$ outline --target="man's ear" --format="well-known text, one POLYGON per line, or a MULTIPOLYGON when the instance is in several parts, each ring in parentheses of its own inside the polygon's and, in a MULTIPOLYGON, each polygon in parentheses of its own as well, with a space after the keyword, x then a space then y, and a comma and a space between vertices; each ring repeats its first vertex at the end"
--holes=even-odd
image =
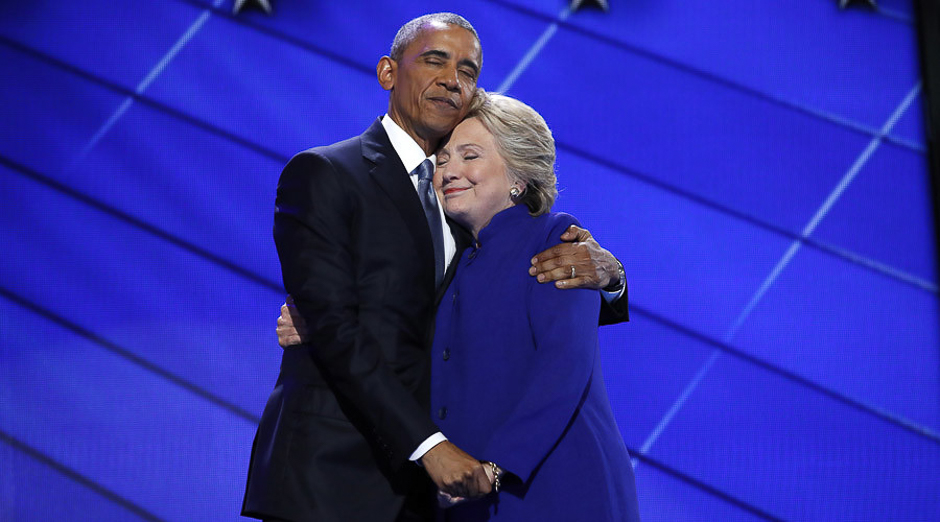
POLYGON ((397 70, 397 63, 388 56, 383 56, 378 62, 376 70, 378 80, 381 86, 384 90, 389 91, 393 89, 397 70))

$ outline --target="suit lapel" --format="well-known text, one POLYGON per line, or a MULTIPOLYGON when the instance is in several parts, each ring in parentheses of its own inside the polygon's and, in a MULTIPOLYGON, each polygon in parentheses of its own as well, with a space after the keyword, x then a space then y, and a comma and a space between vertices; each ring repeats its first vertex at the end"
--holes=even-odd
POLYGON ((441 286, 437 289, 435 299, 435 309, 437 308, 447 288, 453 279, 458 265, 464 250, 469 247, 473 240, 472 235, 461 226, 451 219, 447 218, 446 223, 449 227, 455 240, 456 246, 456 251, 454 257, 451 261, 443 280, 441 286))
POLYGON ((434 281, 434 258, 433 245, 429 227, 416 191, 403 164, 394 149, 379 118, 361 135, 362 151, 363 157, 371 163, 370 176, 392 201, 405 222, 422 263, 422 271, 427 274, 427 279, 433 287, 434 281))

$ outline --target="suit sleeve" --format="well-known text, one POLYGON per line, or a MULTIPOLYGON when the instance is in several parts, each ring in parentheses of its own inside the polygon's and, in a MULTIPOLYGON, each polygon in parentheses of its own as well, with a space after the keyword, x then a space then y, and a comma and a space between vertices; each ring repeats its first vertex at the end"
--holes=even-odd
POLYGON ((274 234, 285 286, 309 328, 311 357, 338 395, 361 413, 371 432, 363 434, 379 443, 394 468, 398 468, 424 439, 439 430, 430 420, 427 412, 404 386, 383 356, 377 342, 367 325, 360 323, 360 305, 355 272, 357 254, 353 243, 357 201, 353 196, 351 181, 340 177, 326 157, 309 151, 295 156, 284 169, 278 184, 274 234))
MULTIPOLYGON (((518 366, 520 396, 506 399, 517 401, 516 406, 506 423, 493 434, 491 446, 480 457, 495 462, 509 472, 526 481, 556 445, 573 419, 589 389, 597 350, 598 292, 587 289, 561 290, 552 285, 529 283, 526 303, 528 324, 535 344, 535 352, 531 358, 518 366)), ((569 218, 555 223, 547 238, 555 238, 565 230, 573 219, 569 218)))
POLYGON ((616 324, 629 321, 628 304, 628 289, 627 281, 624 281, 624 287, 622 295, 614 301, 609 303, 601 296, 600 314, 598 324, 602 326, 607 325, 616 324))

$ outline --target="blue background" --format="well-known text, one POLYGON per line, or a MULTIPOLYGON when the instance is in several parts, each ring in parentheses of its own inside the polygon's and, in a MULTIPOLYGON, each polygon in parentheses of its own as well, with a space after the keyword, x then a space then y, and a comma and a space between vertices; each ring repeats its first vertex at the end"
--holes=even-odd
POLYGON ((0 245, 0 484, 0 520, 237 520, 252 438, 280 361, 273 328, 283 294, 271 232, 275 186, 281 167, 294 152, 358 134, 387 109, 387 95, 376 83, 374 68, 401 23, 426 12, 454 10, 476 25, 484 46, 483 87, 519 97, 543 113, 557 137, 560 196, 555 209, 573 213, 624 263, 630 283, 632 322, 602 329, 605 374, 621 431, 635 459, 640 508, 645 521, 858 520, 940 520, 940 363, 936 261, 911 0, 879 0, 879 9, 838 10, 835 1, 614 1, 608 14, 588 7, 572 14, 564 1, 504 0, 390 3, 274 0, 274 17, 253 10, 233 18, 230 0, 0 2, 0 245))

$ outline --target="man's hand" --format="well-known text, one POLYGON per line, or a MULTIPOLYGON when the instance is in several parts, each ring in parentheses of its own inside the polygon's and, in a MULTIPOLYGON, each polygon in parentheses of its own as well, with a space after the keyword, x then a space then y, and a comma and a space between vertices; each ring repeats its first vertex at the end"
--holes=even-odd
POLYGON ((599 290, 619 282, 619 264, 616 258, 608 251, 602 248, 593 238, 588 230, 572 225, 561 236, 562 243, 537 254, 531 261, 533 266, 529 270, 529 274, 535 276, 540 283, 555 281, 556 287, 564 289, 585 288, 599 290))
POLYGON ((281 347, 286 349, 304 343, 308 338, 307 331, 305 322, 294 305, 293 299, 288 295, 285 302, 280 309, 281 313, 277 320, 277 326, 276 331, 278 338, 278 342, 281 347))
POLYGON ((432 448, 421 458, 421 462, 425 469, 440 491, 451 497, 459 497, 461 500, 480 497, 490 493, 492 485, 488 477, 483 464, 460 449, 449 441, 444 441, 432 448))
MULTIPOLYGON (((437 492, 437 498, 439 507, 446 509, 455 505, 466 502, 472 499, 468 499, 463 497, 454 497, 439 489, 437 492)), ((483 463, 484 470, 490 483, 497 492, 499 492, 495 485, 496 483, 496 476, 492 466, 487 463, 483 463)))

